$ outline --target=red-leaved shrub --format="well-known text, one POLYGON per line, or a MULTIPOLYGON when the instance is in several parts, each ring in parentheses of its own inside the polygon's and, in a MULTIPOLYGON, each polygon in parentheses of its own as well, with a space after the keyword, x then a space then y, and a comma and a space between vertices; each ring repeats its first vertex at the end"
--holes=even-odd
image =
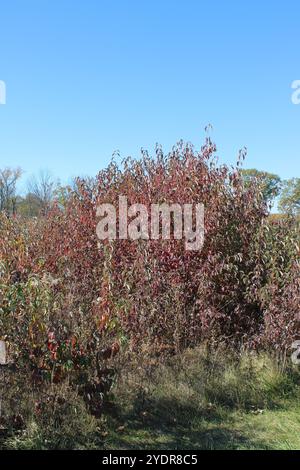
POLYGON ((75 383, 88 383, 89 389, 103 394, 110 384, 111 362, 121 347, 153 354, 172 353, 207 340, 256 347, 286 348, 298 336, 299 290, 299 228, 296 221, 285 219, 279 221, 270 219, 259 183, 245 186, 240 170, 242 153, 235 169, 217 164, 215 145, 209 139, 198 153, 192 146, 180 143, 166 156, 158 146, 154 159, 144 151, 140 160, 126 159, 120 168, 113 162, 92 181, 79 180, 62 205, 57 203, 45 217, 38 220, 8 219, 2 214, 0 224, 1 301, 0 310, 0 333, 11 345, 12 352, 20 361, 23 357, 39 375, 58 382, 71 373, 75 383), (127 196, 128 204, 143 203, 149 210, 152 203, 203 203, 205 207, 205 237, 203 249, 196 251, 185 250, 185 240, 119 240, 98 242, 96 231, 98 220, 96 214, 99 204, 112 203, 117 209, 120 195, 127 196))

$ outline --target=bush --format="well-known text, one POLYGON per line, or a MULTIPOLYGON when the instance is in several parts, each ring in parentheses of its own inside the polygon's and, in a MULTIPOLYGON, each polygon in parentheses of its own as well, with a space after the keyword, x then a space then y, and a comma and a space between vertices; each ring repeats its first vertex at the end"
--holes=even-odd
POLYGON ((33 387, 30 378, 23 373, 21 374, 11 374, 9 380, 4 381, 8 392, 2 401, 2 407, 3 413, 1 418, 2 438, 2 447, 13 449, 73 449, 94 447, 100 443, 99 424, 86 407, 85 403, 78 393, 65 382, 57 385, 53 384, 49 387, 42 386, 38 387, 33 387))
MULTIPOLYGON (((189 145, 180 144, 165 156, 159 147, 153 160, 144 151, 139 161, 127 159, 121 169, 114 163, 101 172, 92 186, 90 182, 78 181, 77 190, 71 194, 63 211, 57 208, 50 213, 44 224, 40 243, 34 249, 43 262, 43 269, 62 280, 65 290, 63 297, 68 300, 65 311, 74 308, 77 317, 88 318, 98 336, 95 348, 103 341, 118 349, 120 344, 127 343, 132 350, 150 349, 154 354, 179 351, 209 338, 237 345, 256 346, 271 333, 268 325, 274 292, 291 292, 291 271, 298 273, 299 244, 299 231, 294 221, 288 219, 279 221, 268 218, 268 209, 259 184, 245 185, 239 166, 233 169, 216 165, 214 144, 208 139, 199 153, 189 145), (96 210, 99 204, 112 202, 117 208, 119 195, 127 195, 128 205, 138 202, 149 208, 153 202, 205 204, 205 242, 202 251, 185 251, 183 240, 122 240, 104 242, 99 246, 96 235, 96 210)), ((291 294, 283 306, 294 319, 297 308, 297 296, 291 294)), ((297 337, 299 331, 295 329, 288 339, 297 337)), ((284 345, 277 334, 279 349, 284 345)))
POLYGON ((275 348, 283 352, 299 334, 299 224, 290 218, 271 219, 260 185, 255 182, 245 185, 240 168, 242 153, 236 169, 217 164, 215 145, 208 139, 199 152, 181 142, 166 156, 159 147, 153 160, 144 151, 140 160, 127 159, 120 168, 114 163, 99 173, 95 181, 78 180, 76 188, 68 193, 62 204, 56 204, 43 218, 28 220, 0 216, 0 334, 10 347, 10 359, 20 371, 27 369, 30 383, 36 386, 69 382, 71 388, 78 391, 94 414, 99 415, 114 379, 114 372, 119 351, 138 352, 151 357, 177 353, 206 341, 211 344, 228 343, 234 348, 275 348), (118 240, 99 243, 96 233, 98 205, 112 202, 117 208, 119 195, 126 195, 129 205, 139 202, 150 208, 151 203, 203 203, 205 207, 205 242, 201 251, 185 251, 184 240, 118 240))

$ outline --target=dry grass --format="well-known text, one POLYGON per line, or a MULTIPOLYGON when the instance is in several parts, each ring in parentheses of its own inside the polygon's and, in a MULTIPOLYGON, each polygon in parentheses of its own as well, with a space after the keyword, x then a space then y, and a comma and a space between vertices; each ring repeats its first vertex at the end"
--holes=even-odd
POLYGON ((98 419, 90 415, 82 399, 66 385, 54 386, 45 393, 43 414, 27 414, 25 428, 13 432, 3 440, 2 447, 16 449, 172 449, 300 449, 299 427, 300 423, 300 371, 283 365, 268 354, 241 353, 229 353, 222 350, 211 352, 205 348, 198 348, 167 360, 163 364, 137 358, 131 362, 131 366, 121 367, 119 378, 113 389, 110 402, 105 415, 98 419))
POLYGON ((142 366, 135 367, 119 380, 115 393, 117 397, 115 414, 107 417, 110 431, 105 444, 107 448, 174 449, 239 449, 300 448, 300 437, 297 431, 300 420, 299 402, 300 398, 300 376, 298 371, 291 368, 283 370, 281 364, 266 354, 259 355, 246 353, 239 355, 225 353, 222 351, 211 353, 203 348, 189 351, 166 364, 152 370, 142 366))

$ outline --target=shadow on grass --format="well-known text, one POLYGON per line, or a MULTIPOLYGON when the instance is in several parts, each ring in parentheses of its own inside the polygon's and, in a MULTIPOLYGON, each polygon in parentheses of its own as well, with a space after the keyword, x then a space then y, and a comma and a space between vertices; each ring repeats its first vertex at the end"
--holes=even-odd
POLYGON ((131 449, 189 450, 198 449, 271 449, 274 444, 274 436, 268 426, 268 418, 259 419, 253 424, 253 413, 274 412, 285 410, 294 398, 299 397, 299 373, 292 370, 281 371, 274 359, 265 354, 254 356, 246 353, 237 359, 229 354, 207 355, 206 350, 196 349, 187 351, 174 362, 158 365, 156 369, 149 372, 146 366, 144 371, 142 364, 128 372, 127 376, 119 383, 112 396, 113 408, 108 414, 108 420, 110 432, 105 444, 110 448, 131 449), (260 426, 260 432, 255 426, 260 426))
POLYGON ((114 411, 111 416, 111 429, 114 429, 106 443, 106 447, 112 449, 177 450, 213 450, 262 449, 267 450, 272 448, 267 443, 252 439, 233 429, 234 424, 229 410, 219 409, 200 409, 187 404, 183 405, 176 403, 172 400, 163 398, 153 400, 142 410, 140 404, 136 403, 131 411, 122 414, 120 409, 114 411), (126 423, 124 430, 122 424, 126 423), (152 410, 151 414, 146 410, 152 410))

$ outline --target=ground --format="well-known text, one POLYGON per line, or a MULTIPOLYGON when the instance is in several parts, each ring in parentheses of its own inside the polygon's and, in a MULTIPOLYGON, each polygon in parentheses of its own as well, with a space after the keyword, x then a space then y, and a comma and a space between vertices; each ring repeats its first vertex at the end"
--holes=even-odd
POLYGON ((61 404, 54 412, 48 406, 39 421, 34 414, 24 431, 15 433, 2 440, 2 449, 70 449, 129 450, 140 449, 145 450, 264 449, 300 450, 300 369, 285 355, 284 360, 269 353, 214 351, 203 347, 184 352, 171 358, 154 360, 140 357, 121 363, 112 389, 105 403, 102 415, 96 418, 90 412, 76 392, 60 386, 53 390, 61 404))
MULTIPOLYGON (((236 412, 220 414, 218 415, 213 413, 209 416, 204 417, 200 412, 188 420, 188 424, 177 423, 175 418, 173 425, 169 422, 165 423, 158 419, 131 420, 119 431, 111 430, 106 438, 105 449, 189 450, 212 449, 251 450, 255 449, 270 450, 274 449, 285 450, 300 450, 300 408, 293 407, 292 403, 285 409, 270 411, 259 411, 251 413, 236 412)), ((188 417, 190 411, 186 410, 188 417)))
POLYGON ((297 368, 282 366, 280 360, 275 360, 267 355, 244 355, 238 360, 224 356, 220 361, 218 354, 211 357, 201 350, 186 352, 175 365, 160 366, 155 373, 145 374, 143 370, 138 378, 136 372, 126 378, 117 387, 118 396, 117 409, 107 415, 107 428, 104 446, 108 449, 158 449, 162 450, 221 449, 300 449, 300 389, 299 372, 297 368), (122 389, 124 396, 122 403, 122 389))

